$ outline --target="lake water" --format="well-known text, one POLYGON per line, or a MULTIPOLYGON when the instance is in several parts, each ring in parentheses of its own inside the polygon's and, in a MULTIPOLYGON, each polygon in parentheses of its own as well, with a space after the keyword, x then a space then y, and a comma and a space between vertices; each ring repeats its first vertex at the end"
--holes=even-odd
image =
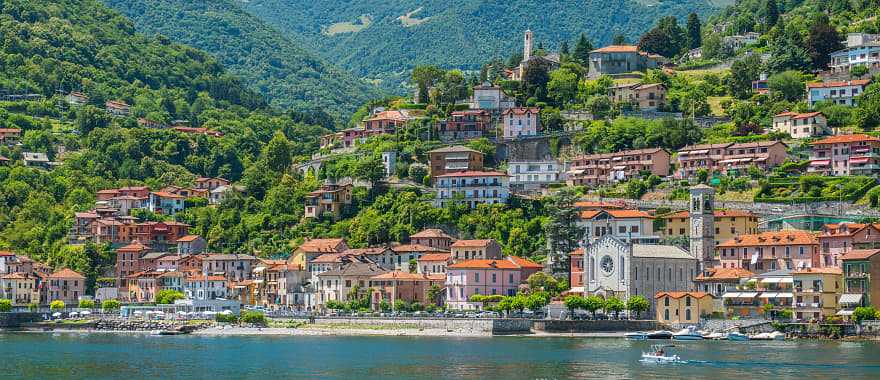
POLYGON ((143 335, 7 333, 0 336, 0 378, 55 379, 77 378, 138 379, 198 378, 202 379, 281 378, 319 378, 352 379, 384 378, 527 379, 605 378, 652 379, 777 379, 880 378, 880 343, 874 342, 677 342, 675 351, 688 363, 667 365, 639 363, 641 352, 649 347, 650 343, 607 338, 507 337, 482 338, 281 336, 225 337, 178 336, 156 337, 143 335))

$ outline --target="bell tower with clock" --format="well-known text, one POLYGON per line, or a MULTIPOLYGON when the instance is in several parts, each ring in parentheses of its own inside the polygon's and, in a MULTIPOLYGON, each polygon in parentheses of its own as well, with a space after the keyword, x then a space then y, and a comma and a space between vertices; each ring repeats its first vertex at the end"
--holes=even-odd
POLYGON ((715 255, 715 234, 714 211, 714 188, 703 184, 690 188, 690 203, 689 207, 690 225, 690 253, 699 261, 701 270, 712 267, 715 255))

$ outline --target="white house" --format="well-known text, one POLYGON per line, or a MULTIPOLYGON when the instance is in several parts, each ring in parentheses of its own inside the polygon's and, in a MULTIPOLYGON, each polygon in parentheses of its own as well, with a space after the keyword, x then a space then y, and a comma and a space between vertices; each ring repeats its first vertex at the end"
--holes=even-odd
POLYGON ((513 108, 506 110, 502 113, 502 120, 504 135, 504 139, 516 139, 522 137, 537 135, 541 128, 540 121, 540 109, 535 107, 528 108, 513 108))
POLYGON ((515 99, 505 94, 499 86, 493 86, 490 82, 486 82, 473 88, 473 96, 470 102, 469 107, 473 109, 487 110, 495 112, 502 112, 508 109, 515 107, 515 99))
POLYGON ((809 83, 806 85, 809 104, 811 107, 816 105, 819 101, 830 101, 836 104, 851 106, 855 106, 857 102, 856 97, 863 93, 870 81, 868 78, 863 80, 841 81, 818 83, 809 83))
POLYGON ((774 116, 772 130, 787 133, 793 138, 798 139, 830 134, 831 132, 827 124, 827 118, 820 112, 801 113, 785 112, 774 116))
POLYGON ((510 177, 510 185, 512 190, 517 191, 529 191, 539 189, 553 183, 561 182, 562 165, 558 161, 552 160, 530 160, 528 161, 510 161, 508 164, 508 174, 510 177))
POLYGON ((507 174, 499 172, 466 171, 445 174, 438 176, 435 182, 436 197, 435 202, 435 207, 443 207, 450 202, 457 201, 465 202, 470 208, 474 208, 479 204, 505 204, 509 197, 509 179, 507 174))

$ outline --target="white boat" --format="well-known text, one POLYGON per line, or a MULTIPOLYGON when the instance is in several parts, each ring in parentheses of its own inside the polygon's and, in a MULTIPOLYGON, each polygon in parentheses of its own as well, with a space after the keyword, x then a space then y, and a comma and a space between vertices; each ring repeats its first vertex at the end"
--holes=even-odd
POLYGON ((691 326, 673 334, 672 337, 673 340, 686 341, 703 340, 704 338, 700 333, 696 331, 695 327, 691 326))
POLYGON ((748 335, 743 334, 739 332, 731 332, 727 334, 727 339, 731 341, 747 341, 750 339, 748 335))
POLYGON ((628 340, 641 341, 647 340, 648 338, 648 333, 644 332, 633 332, 631 333, 627 333, 623 336, 628 340))
POLYGON ((673 333, 669 331, 662 330, 658 330, 653 332, 647 333, 647 338, 650 339, 671 339, 673 333))
POLYGON ((750 336, 750 340, 785 340, 785 334, 777 331, 769 333, 761 333, 754 335, 750 336))
POLYGON ((641 361, 648 363, 678 363, 682 362, 680 357, 678 355, 668 354, 664 348, 675 347, 671 345, 651 345, 651 352, 643 352, 641 361))
POLYGON ((769 334, 772 341, 773 340, 785 340, 785 334, 781 332, 777 331, 775 331, 769 334))
POLYGON ((703 335, 704 339, 713 340, 723 340, 727 339, 727 334, 726 334, 719 332, 713 332, 715 333, 711 333, 703 335))

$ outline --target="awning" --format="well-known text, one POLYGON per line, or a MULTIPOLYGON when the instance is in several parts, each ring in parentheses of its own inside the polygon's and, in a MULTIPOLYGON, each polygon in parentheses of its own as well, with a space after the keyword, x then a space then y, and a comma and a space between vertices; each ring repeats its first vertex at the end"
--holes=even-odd
POLYGON ((814 167, 821 166, 827 166, 830 164, 830 160, 818 160, 816 161, 812 161, 810 162, 810 166, 814 167))
POLYGON ((579 175, 584 173, 586 171, 584 170, 571 170, 567 172, 567 174, 572 175, 579 175))
POLYGON ((766 157, 761 157, 754 160, 757 162, 762 162, 767 161, 768 158, 766 157))
POLYGON ((758 293, 754 292, 729 292, 722 295, 722 298, 754 298, 756 297, 758 293))
POLYGON ((869 162, 870 160, 870 158, 866 157, 857 157, 855 158, 850 158, 849 161, 850 164, 864 164, 869 162))
POLYGON ((622 170, 626 169, 626 166, 621 165, 619 166, 615 166, 611 169, 616 170, 622 170))
POLYGON ((709 152, 709 150, 694 150, 696 151, 692 151, 688 154, 705 154, 709 152))
POLYGON ((776 298, 793 298, 793 294, 791 293, 778 293, 776 298))
POLYGON ((793 283, 793 278, 791 277, 785 277, 780 279, 779 283, 793 283))
POLYGON ((726 159, 728 160, 724 160, 718 161, 719 164, 723 164, 734 163, 738 161, 735 159, 726 159))
POLYGON ((729 292, 722 295, 722 298, 739 298, 741 293, 737 292, 729 292))
POLYGON ((776 277, 772 277, 770 278, 764 278, 759 281, 762 283, 767 283, 765 284, 776 283, 780 283, 782 280, 782 278, 776 277))
POLYGON ((623 160, 623 157, 615 157, 611 159, 613 160, 611 161, 619 161, 623 160))
POLYGON ((779 293, 767 292, 760 294, 759 298, 777 298, 777 297, 779 293))
POLYGON ((836 313, 837 316, 852 316, 854 312, 853 310, 841 310, 836 313))
POLYGON ((863 296, 862 294, 843 294, 840 298, 838 302, 840 304, 860 304, 863 296))

